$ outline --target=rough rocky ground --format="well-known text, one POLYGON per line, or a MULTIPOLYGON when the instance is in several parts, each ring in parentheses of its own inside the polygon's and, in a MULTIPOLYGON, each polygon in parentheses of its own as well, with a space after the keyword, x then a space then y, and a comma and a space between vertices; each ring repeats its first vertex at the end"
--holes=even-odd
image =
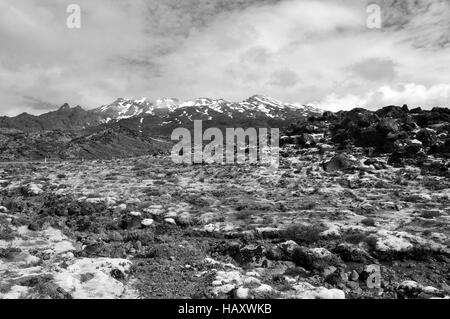
POLYGON ((424 174, 420 168, 410 166, 396 167, 388 165, 386 158, 378 157, 372 164, 362 152, 346 156, 344 162, 335 157, 325 168, 336 152, 308 148, 282 158, 278 170, 256 165, 212 165, 176 166, 165 156, 103 161, 4 164, 0 168, 0 298, 450 298, 450 281, 450 180, 446 177, 424 174))

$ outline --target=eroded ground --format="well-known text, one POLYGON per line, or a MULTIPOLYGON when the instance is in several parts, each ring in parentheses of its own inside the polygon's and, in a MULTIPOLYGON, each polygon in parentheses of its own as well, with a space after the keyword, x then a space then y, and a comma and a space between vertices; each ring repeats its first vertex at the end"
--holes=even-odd
POLYGON ((449 298, 450 181, 444 177, 425 175, 416 167, 395 168, 385 164, 385 159, 377 158, 379 165, 364 165, 364 155, 354 159, 353 167, 345 171, 324 172, 322 164, 333 156, 331 151, 325 158, 312 148, 297 155, 282 159, 279 170, 258 166, 203 165, 177 166, 165 157, 147 157, 109 161, 9 164, 0 166, 0 298, 449 298))

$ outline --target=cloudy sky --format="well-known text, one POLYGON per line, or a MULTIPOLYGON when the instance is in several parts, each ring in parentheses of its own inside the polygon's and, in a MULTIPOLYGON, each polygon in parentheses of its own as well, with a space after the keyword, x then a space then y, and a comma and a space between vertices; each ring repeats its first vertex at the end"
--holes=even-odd
POLYGON ((450 106, 450 0, 374 0, 381 7, 382 29, 367 28, 367 2, 359 0, 72 0, 0 0, 0 113, 10 115, 26 112, 35 114, 42 113, 66 102, 91 108, 112 102, 118 97, 177 97, 183 99, 198 97, 224 98, 233 101, 240 101, 254 94, 263 94, 291 103, 310 104, 331 110, 348 109, 358 106, 373 108, 391 104, 430 107, 439 105, 450 106), (81 29, 67 29, 67 5, 75 3, 81 6, 81 29))

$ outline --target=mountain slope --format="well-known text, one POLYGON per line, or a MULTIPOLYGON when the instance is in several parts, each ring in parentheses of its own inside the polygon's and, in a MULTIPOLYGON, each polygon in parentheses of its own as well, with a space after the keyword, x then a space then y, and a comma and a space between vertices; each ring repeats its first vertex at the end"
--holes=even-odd
POLYGON ((62 130, 43 131, 35 132, 24 132, 19 130, 9 129, 0 129, 0 161, 19 161, 51 159, 110 159, 116 157, 129 157, 154 154, 168 153, 172 144, 164 141, 149 137, 141 136, 135 132, 121 127, 117 127, 100 130, 91 134, 81 135, 71 132, 66 132, 62 130))
POLYGON ((68 143, 61 154, 61 157, 68 158, 103 159, 107 159, 115 157, 125 157, 162 154, 170 152, 172 143, 157 140, 149 137, 139 136, 136 132, 122 128, 111 128, 73 139, 68 143))
POLYGON ((26 132, 50 130, 56 130, 60 129, 65 130, 80 130, 90 126, 98 125, 104 122, 104 117, 100 114, 85 110, 79 106, 72 108, 66 103, 57 110, 37 116, 32 115, 27 113, 23 113, 15 117, 0 117, 0 127, 20 130, 26 132))

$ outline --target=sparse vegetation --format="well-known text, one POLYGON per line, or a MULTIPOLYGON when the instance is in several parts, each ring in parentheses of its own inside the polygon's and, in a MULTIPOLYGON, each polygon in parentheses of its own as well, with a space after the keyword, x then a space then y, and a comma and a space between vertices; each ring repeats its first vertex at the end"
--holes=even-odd
POLYGON ((243 209, 245 210, 241 210, 236 213, 236 219, 239 220, 243 221, 247 221, 251 220, 252 216, 254 215, 255 211, 249 210, 243 209))
POLYGON ((421 213, 421 217, 427 219, 431 219, 436 218, 442 215, 441 214, 439 211, 426 210, 428 211, 422 211, 421 213))
POLYGON ((305 225, 299 224, 290 226, 282 233, 282 237, 287 240, 292 240, 300 244, 310 244, 318 242, 321 238, 321 232, 327 229, 321 225, 305 225))
POLYGON ((376 250, 377 248, 378 239, 377 238, 375 235, 370 235, 366 237, 364 241, 368 246, 370 250, 376 250))
POLYGON ((370 227, 375 227, 376 225, 376 223, 374 219, 372 218, 366 218, 362 220, 361 223, 362 224, 365 226, 370 227))

